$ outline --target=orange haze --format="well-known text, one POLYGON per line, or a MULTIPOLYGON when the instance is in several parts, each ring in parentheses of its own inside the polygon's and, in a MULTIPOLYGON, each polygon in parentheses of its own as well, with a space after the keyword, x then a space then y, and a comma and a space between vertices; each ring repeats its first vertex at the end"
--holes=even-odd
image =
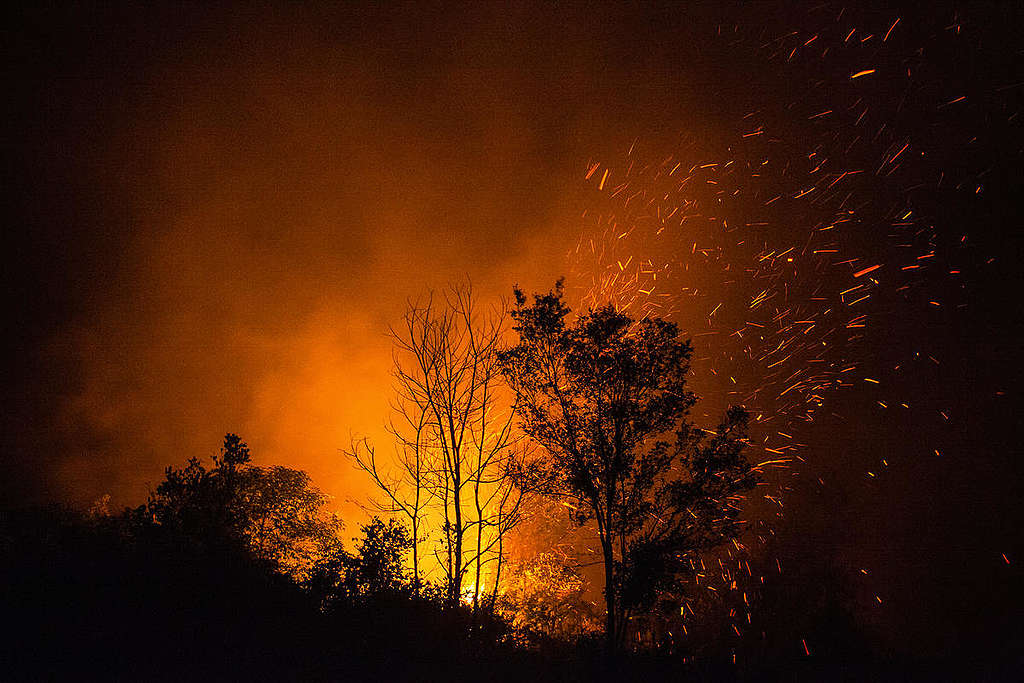
MULTIPOLYGON (((486 5, 455 10, 375 9, 209 10, 172 8, 109 16, 66 9, 63 26, 64 55, 38 88, 47 125, 62 126, 47 143, 59 148, 82 200, 53 238, 76 269, 65 276, 71 313, 54 324, 41 352, 52 376, 33 389, 42 408, 22 437, 18 452, 32 454, 40 497, 87 503, 108 492, 123 505, 140 501, 168 464, 215 453, 223 433, 234 430, 249 442, 257 460, 302 468, 339 500, 366 495, 365 483, 338 455, 353 433, 370 435, 387 448, 381 428, 389 394, 387 325, 400 319, 406 298, 469 276, 484 299, 510 294, 514 282, 537 291, 567 272, 565 256, 580 234, 581 179, 589 159, 625 150, 638 132, 648 139, 678 130, 680 118, 696 136, 715 113, 693 105, 702 86, 657 65, 648 46, 621 40, 623 24, 636 18, 623 7, 598 18, 584 8, 490 8, 486 5), (672 91, 672 107, 656 104, 672 91)), ((655 48, 682 61, 697 59, 685 46, 663 44, 655 48)))

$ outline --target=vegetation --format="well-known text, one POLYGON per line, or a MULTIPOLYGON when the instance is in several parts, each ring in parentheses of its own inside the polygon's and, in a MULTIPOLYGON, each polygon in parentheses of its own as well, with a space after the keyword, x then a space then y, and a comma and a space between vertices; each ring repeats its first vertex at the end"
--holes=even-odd
POLYGON ((547 455, 542 468, 534 472, 537 487, 546 494, 570 501, 578 525, 594 520, 601 547, 605 579, 605 632, 609 650, 623 648, 629 617, 652 609, 656 601, 679 588, 676 580, 686 560, 695 553, 735 537, 739 531, 738 497, 756 483, 751 467, 742 456, 748 417, 742 407, 731 408, 710 440, 684 419, 696 399, 685 389, 691 345, 680 340, 677 326, 661 319, 634 320, 609 305, 581 316, 572 324, 565 323, 570 310, 563 302, 561 281, 552 293, 536 296, 530 307, 523 292, 516 290, 517 308, 512 312, 520 342, 502 354, 505 372, 517 395, 523 431, 542 446, 547 455))
POLYGON ((251 553, 256 559, 285 574, 301 580, 313 563, 340 552, 338 533, 342 525, 336 516, 326 511, 328 497, 313 485, 305 472, 278 466, 263 468, 251 465, 248 446, 236 434, 227 434, 219 455, 213 458, 214 468, 208 469, 196 458, 191 458, 183 468, 168 467, 163 481, 159 484, 146 505, 135 511, 135 516, 147 518, 164 533, 187 541, 195 547, 222 547, 234 545, 251 553))
MULTIPOLYGON (((382 461, 369 441, 356 441, 346 454, 382 493, 355 538, 348 539, 328 497, 297 469, 255 466, 246 442, 227 433, 217 456, 170 467, 143 505, 112 514, 106 498, 84 514, 61 508, 3 513, 0 538, 6 559, 0 579, 12 619, 25 627, 7 643, 13 678, 216 679, 319 680, 420 677, 428 661, 435 679, 485 670, 499 680, 520 668, 564 680, 593 679, 600 670, 624 677, 622 669, 600 669, 596 648, 603 618, 605 642, 621 658, 640 656, 624 646, 630 617, 648 613, 680 590, 676 577, 686 559, 739 533, 737 497, 755 481, 742 455, 746 414, 734 408, 709 440, 684 419, 695 399, 684 389, 690 345, 679 340, 676 326, 661 320, 635 321, 610 307, 590 312, 569 323, 560 285, 528 306, 518 290, 515 310, 479 311, 468 288, 452 288, 441 301, 409 306, 402 332, 395 332, 394 457, 382 461), (585 567, 568 553, 543 548, 511 557, 508 543, 524 518, 559 527, 552 511, 568 510, 579 527, 594 522, 605 573, 605 610, 597 606, 585 567), (507 346, 510 319, 519 343, 507 346)), ((643 678, 660 665, 654 654, 629 669, 643 678)))
POLYGON ((529 454, 514 431, 515 406, 510 403, 503 382, 500 353, 507 328, 507 311, 502 305, 482 312, 469 286, 450 287, 438 301, 432 295, 423 303, 409 303, 401 329, 391 329, 395 347, 393 417, 386 427, 395 440, 395 458, 383 464, 369 440, 356 440, 345 454, 370 477, 384 498, 371 504, 379 511, 403 516, 411 525, 414 591, 422 584, 424 568, 419 549, 425 541, 441 574, 449 606, 467 598, 476 611, 483 597, 492 610, 500 590, 506 540, 522 519, 525 499, 529 492, 520 475, 528 465, 529 454), (489 591, 484 584, 485 576, 490 578, 489 591), (466 591, 467 577, 473 581, 466 591))

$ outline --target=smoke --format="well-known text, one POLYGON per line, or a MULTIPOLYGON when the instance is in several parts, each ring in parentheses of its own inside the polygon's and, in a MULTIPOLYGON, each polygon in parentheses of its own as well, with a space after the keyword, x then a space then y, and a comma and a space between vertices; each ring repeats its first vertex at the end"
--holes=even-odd
MULTIPOLYGON (((483 300, 509 293, 513 282, 537 292, 571 271, 565 258, 585 225, 607 225, 609 214, 582 220, 581 177, 594 163, 620 159, 638 135, 644 149, 676 153, 681 139, 696 141, 698 158, 731 159, 730 141, 759 133, 748 118, 764 118, 765 139, 795 161, 811 159, 809 130, 829 134, 836 95, 863 87, 867 114, 912 143, 900 163, 916 152, 945 179, 913 188, 947 238, 936 247, 974 250, 968 268, 945 271, 937 306, 865 335, 872 348, 919 354, 924 371, 903 370, 875 396, 867 384, 836 413, 823 414, 805 440, 814 457, 799 466, 805 486, 786 499, 792 553, 831 561, 813 538, 839 539, 835 555, 858 581, 867 567, 858 614, 872 613, 901 649, 941 650, 987 639, 989 613, 1010 616, 1015 600, 1003 583, 1020 556, 1015 403, 1011 401, 1020 324, 1006 298, 1020 278, 1019 209, 1019 64, 1010 46, 1021 12, 1010 4, 910 8, 709 3, 626 6, 498 4, 215 8, 150 4, 17 8, 3 21, 6 223, 0 235, 6 301, 2 376, 8 400, 0 414, 1 496, 17 502, 54 500, 85 504, 109 492, 115 504, 138 504, 168 464, 213 454, 227 430, 248 439, 257 461, 306 469, 349 519, 368 485, 338 454, 355 433, 390 448, 382 427, 390 391, 388 325, 400 319, 407 298, 469 276, 483 300), (858 29, 849 51, 817 32, 839 30, 858 29)), ((850 236, 866 249, 891 229, 881 224, 850 236)), ((779 213, 780 237, 806 224, 779 213)), ((862 142, 871 150, 882 128, 864 125, 862 142)), ((695 364, 715 348, 698 340, 695 364)), ((842 170, 873 170, 867 159, 842 170)))
MULTIPOLYGON (((581 161, 566 151, 575 126, 569 103, 537 109, 538 88, 554 90, 562 76, 551 72, 525 92, 527 78, 486 32, 467 46, 457 34, 434 39, 417 16, 357 13, 332 18, 257 11, 248 16, 228 13, 180 16, 169 10, 86 18, 70 10, 41 30, 82 59, 50 64, 34 96, 66 109, 46 112, 39 134, 64 151, 63 161, 50 165, 46 184, 72 183, 73 196, 29 186, 38 202, 25 253, 61 250, 60 264, 28 264, 18 276, 26 291, 42 280, 63 299, 63 308, 27 306, 22 316, 38 328, 39 342, 20 388, 25 399, 13 448, 40 497, 85 502, 108 492, 120 503, 138 502, 167 464, 214 453, 225 431, 236 431, 249 441, 257 460, 305 468, 340 501, 366 493, 338 454, 353 432, 383 439, 391 359, 386 327, 401 318, 406 298, 469 276, 484 298, 508 294, 514 281, 538 289, 559 276, 572 208, 567 189, 581 161), (70 91, 46 95, 43 86, 68 82, 70 91)), ((25 153, 42 165, 38 146, 25 153)))

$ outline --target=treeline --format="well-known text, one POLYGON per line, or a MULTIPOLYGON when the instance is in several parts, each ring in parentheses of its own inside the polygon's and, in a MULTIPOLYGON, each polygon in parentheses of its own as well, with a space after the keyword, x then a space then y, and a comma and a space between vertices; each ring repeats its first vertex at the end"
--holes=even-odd
POLYGON ((408 557, 414 541, 401 521, 374 516, 346 543, 343 522, 328 509, 328 499, 302 471, 252 465, 248 447, 238 435, 227 434, 219 454, 208 464, 192 457, 181 467, 170 466, 144 505, 115 512, 104 498, 85 511, 55 506, 0 510, 1 590, 6 622, 14 626, 3 640, 4 680, 422 680, 456 676, 462 680, 517 680, 526 672, 541 680, 601 680, 607 665, 597 638, 570 638, 573 605, 560 601, 567 570, 556 562, 539 560, 528 565, 528 585, 511 585, 497 603, 449 602, 446 582, 414 581, 408 557))
POLYGON ((4 639, 4 680, 334 680, 414 676, 429 662, 456 667, 509 655, 515 647, 509 624, 489 610, 447 605, 443 590, 426 582, 415 591, 406 562, 412 539, 402 523, 374 518, 361 527, 349 550, 342 545, 342 522, 326 510, 327 499, 302 472, 282 467, 261 468, 250 464, 248 448, 238 436, 229 434, 210 468, 194 457, 182 468, 171 467, 144 505, 112 514, 102 501, 86 513, 57 506, 2 512, 0 542, 4 559, 0 582, 7 623, 14 626, 4 639))
POLYGON ((452 674, 477 679, 485 669, 492 680, 537 666, 545 677, 593 678, 642 646, 677 667, 685 658, 671 630, 680 621, 691 559, 741 534, 742 495, 756 484, 759 474, 744 458, 748 414, 739 406, 729 410, 715 430, 697 429, 687 418, 696 398, 685 388, 692 348, 670 321, 634 318, 610 306, 572 316, 559 282, 551 292, 529 299, 517 289, 514 306, 480 310, 468 288, 453 287, 440 297, 411 305, 395 340, 394 450, 383 458, 368 441, 355 441, 346 453, 382 494, 369 502, 378 512, 345 544, 348 533, 306 473, 284 467, 256 467, 242 438, 230 433, 210 464, 195 458, 170 468, 142 506, 112 514, 101 502, 85 514, 62 509, 4 514, 0 536, 5 552, 3 587, 12 622, 23 625, 7 643, 14 678, 225 679, 322 680, 452 674), (603 575, 603 605, 588 604, 579 558, 540 550, 529 560, 510 567, 508 539, 524 520, 554 505, 564 524, 581 530, 595 542, 603 575), (658 621, 643 638, 637 628, 658 621))

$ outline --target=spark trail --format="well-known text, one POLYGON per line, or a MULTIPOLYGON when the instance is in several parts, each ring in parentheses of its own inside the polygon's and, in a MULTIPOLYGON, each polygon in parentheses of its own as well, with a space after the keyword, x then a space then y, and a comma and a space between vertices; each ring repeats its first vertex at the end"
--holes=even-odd
MULTIPOLYGON (((749 456, 768 477, 758 502, 751 504, 751 538, 763 543, 772 533, 770 520, 783 510, 787 477, 816 455, 800 439, 824 411, 842 410, 841 390, 871 391, 879 410, 914 410, 916 397, 891 394, 886 378, 938 360, 930 353, 927 337, 896 348, 880 343, 908 321, 966 306, 964 279, 990 261, 943 213, 946 203, 984 192, 983 172, 942 164, 967 152, 981 131, 959 129, 947 116, 949 106, 969 106, 972 97, 951 90, 925 56, 936 48, 961 49, 960 18, 936 16, 927 25, 910 27, 900 16, 864 25, 843 8, 830 15, 803 18, 802 27, 766 36, 764 28, 720 27, 732 47, 768 64, 804 96, 751 111, 724 126, 731 130, 715 141, 685 138, 668 153, 646 150, 638 139, 621 158, 589 160, 581 174, 590 197, 581 217, 581 237, 569 257, 582 308, 611 303, 637 317, 658 316, 676 320, 694 342, 693 380, 709 421, 728 404, 745 404, 755 419, 749 456)), ((751 597, 765 577, 752 571, 746 547, 739 543, 716 556, 691 559, 692 583, 714 593, 732 591, 732 627, 738 638, 751 623, 751 597)), ((1005 97, 997 103, 1000 115, 1011 119, 1017 115, 1005 97)), ((939 410, 930 419, 950 421, 949 411, 939 410)), ((869 477, 890 465, 884 458, 869 477)), ((682 612, 694 616, 692 604, 682 612)))

